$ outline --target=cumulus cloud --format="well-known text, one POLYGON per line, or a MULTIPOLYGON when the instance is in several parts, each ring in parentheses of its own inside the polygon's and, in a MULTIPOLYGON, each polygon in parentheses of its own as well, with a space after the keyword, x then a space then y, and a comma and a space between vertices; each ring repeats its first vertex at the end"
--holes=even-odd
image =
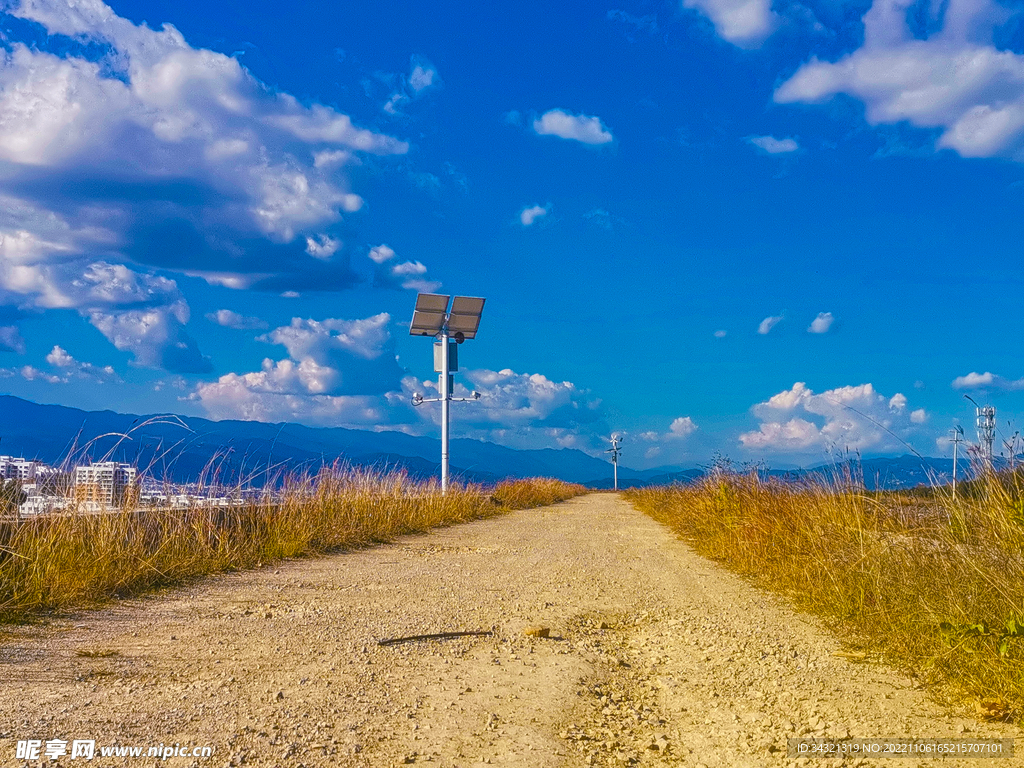
POLYGON ((799 145, 794 139, 790 138, 778 139, 771 136, 755 136, 746 138, 747 142, 769 154, 783 154, 795 152, 799 149, 799 145))
POLYGON ((923 408, 908 412, 907 399, 901 392, 886 398, 870 384, 841 387, 816 394, 802 382, 796 382, 791 389, 782 391, 751 409, 754 416, 761 422, 756 430, 743 433, 738 437, 743 448, 776 453, 815 454, 827 450, 886 451, 906 449, 906 444, 915 434, 918 426, 926 421, 927 415, 923 408))
POLYGON ((137 364, 190 373, 210 368, 185 332, 189 309, 174 283, 153 270, 197 274, 220 286, 274 290, 346 288, 358 279, 344 260, 329 259, 336 241, 328 229, 363 204, 339 174, 342 158, 329 153, 404 154, 408 143, 352 124, 350 117, 320 104, 306 104, 259 82, 232 57, 190 46, 174 26, 152 29, 126 20, 100 1, 22 0, 7 12, 40 26, 49 36, 34 37, 33 47, 14 41, 0 55, 0 151, 0 195, 0 302, 44 309, 59 307, 77 310, 121 349, 133 352, 137 364))
POLYGON ((988 372, 982 373, 972 372, 967 375, 956 377, 952 383, 953 389, 968 390, 980 390, 1013 391, 1024 389, 1024 379, 1011 380, 999 375, 988 372))
POLYGON ((369 257, 376 265, 374 277, 374 284, 379 287, 392 288, 401 288, 423 292, 433 292, 439 289, 442 283, 427 279, 427 267, 418 261, 392 262, 396 255, 395 251, 386 245, 381 245, 370 249, 369 257))
MULTIPOLYGON (((558 382, 538 373, 518 373, 510 369, 498 370, 467 370, 463 375, 482 397, 460 409, 456 428, 460 435, 498 442, 505 445, 524 448, 547 447, 553 445, 596 451, 603 450, 608 427, 601 401, 590 392, 567 381, 558 382)), ((406 403, 415 391, 436 397, 437 380, 420 381, 408 376, 403 382, 402 392, 389 396, 393 403, 406 403)), ((417 418, 435 424, 439 416, 437 408, 422 406, 414 410, 417 418)), ((455 392, 456 396, 469 396, 469 389, 457 382, 455 392)))
POLYGON ((371 248, 369 252, 369 258, 377 264, 382 264, 395 256, 395 251, 385 244, 371 248))
POLYGON ((823 334, 828 332, 832 325, 835 319, 831 312, 822 312, 817 315, 808 328, 808 332, 816 334, 823 334))
POLYGON ((533 205, 524 207, 520 213, 520 218, 521 224, 525 227, 531 226, 539 219, 548 215, 550 211, 550 206, 533 205))
POLYGON ((192 396, 213 418, 236 418, 266 421, 292 420, 323 425, 364 425, 386 423, 388 410, 382 395, 399 387, 402 375, 394 354, 394 342, 388 330, 390 315, 383 313, 368 318, 352 320, 329 318, 322 320, 293 318, 290 325, 279 327, 259 338, 263 341, 283 346, 289 355, 283 360, 264 359, 259 371, 225 374, 216 381, 198 384, 192 396))
POLYGON ((875 0, 863 18, 864 44, 833 63, 812 58, 774 92, 776 103, 818 103, 842 93, 863 101, 869 125, 908 123, 919 128, 939 130, 937 148, 949 148, 966 157, 1004 156, 1024 160, 1024 56, 993 45, 994 32, 1009 16, 1004 7, 991 0, 958 0, 934 6, 934 24, 925 29, 917 16, 918 7, 907 0, 875 0))
POLYGON ((720 338, 718 339, 724 338, 728 335, 726 330, 716 330, 713 334, 715 338, 720 338))
MULTIPOLYGON (((100 261, 89 263, 78 260, 45 262, 12 246, 11 241, 0 234, 0 302, 45 309, 58 308, 75 309, 103 334, 117 349, 133 353, 135 363, 142 366, 161 368, 175 372, 204 372, 211 369, 210 361, 200 353, 195 341, 183 330, 190 317, 189 309, 174 280, 152 274, 140 274, 123 265, 100 261)), ((23 239, 35 243, 35 238, 27 234, 23 239)))
POLYGON ((553 135, 564 139, 577 141, 589 145, 603 145, 612 142, 614 137, 610 131, 598 117, 580 114, 574 115, 562 109, 553 109, 546 112, 533 122, 533 130, 540 135, 553 135))
MULTIPOLYGON (((296 320, 266 335, 265 340, 286 346, 289 354, 286 360, 265 359, 257 372, 224 374, 217 381, 199 384, 190 397, 216 419, 237 418, 273 422, 286 420, 315 425, 367 427, 399 430, 415 434, 435 434, 440 410, 428 403, 417 408, 410 403, 414 393, 437 397, 437 382, 403 375, 395 362, 386 314, 360 320, 296 320)), ((556 382, 541 374, 506 371, 470 370, 461 374, 481 397, 460 407, 452 428, 457 436, 489 440, 516 447, 531 448, 558 446, 600 451, 608 428, 599 398, 569 382, 556 382)), ((468 398, 471 390, 457 380, 454 395, 468 398)), ((673 430, 681 438, 691 427, 682 419, 673 430)))
POLYGON ((270 422, 286 421, 325 426, 374 426, 386 420, 378 398, 367 396, 343 396, 323 394, 321 373, 313 362, 297 363, 291 360, 273 361, 265 358, 260 371, 241 374, 230 373, 222 376, 215 382, 200 384, 193 396, 202 406, 210 417, 216 419, 237 419, 270 422))
POLYGON ((268 327, 268 322, 257 317, 245 316, 228 309, 220 309, 215 312, 206 314, 207 319, 222 326, 238 330, 249 330, 264 329, 268 327))
POLYGON ((669 430, 669 437, 677 439, 685 438, 698 429, 697 425, 693 421, 690 416, 675 418, 670 425, 669 430))
POLYGON ((683 7, 698 10, 710 19, 718 35, 725 40, 741 48, 757 48, 779 25, 779 16, 771 10, 771 0, 683 0, 683 7))
POLYGON ((315 258, 323 260, 329 259, 332 255, 338 251, 342 244, 340 240, 324 235, 319 235, 318 237, 306 237, 306 253, 315 258))
POLYGON ((99 366, 86 362, 78 361, 60 346, 55 345, 46 357, 46 361, 52 366, 65 372, 61 378, 65 381, 75 378, 91 380, 101 383, 120 383, 121 379, 111 366, 99 366))
POLYGON ((769 316, 763 319, 759 324, 757 332, 761 335, 766 335, 779 323, 784 319, 781 315, 779 316, 769 316))

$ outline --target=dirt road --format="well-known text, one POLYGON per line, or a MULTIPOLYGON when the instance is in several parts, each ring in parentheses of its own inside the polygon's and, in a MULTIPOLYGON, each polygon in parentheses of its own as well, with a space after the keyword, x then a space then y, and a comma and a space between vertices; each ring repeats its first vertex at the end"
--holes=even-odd
MULTIPOLYGON (((907 679, 875 663, 854 663, 833 655, 841 647, 815 624, 694 554, 674 536, 612 494, 594 494, 557 505, 403 539, 394 545, 209 579, 194 586, 0 634, 0 765, 43 766, 44 760, 17 760, 17 741, 65 739, 69 753, 50 765, 69 765, 72 740, 95 740, 97 757, 88 765, 251 766, 384 766, 424 762, 442 766, 761 766, 839 763, 786 757, 787 737, 802 736, 1015 738, 1018 729, 947 716, 907 679), (115 745, 148 748, 156 746, 213 747, 212 758, 99 757, 100 747, 115 745), (381 639, 456 631, 492 631, 493 635, 378 646, 381 639), (528 627, 548 627, 550 638, 526 636, 528 627)), ((1021 764, 1021 758, 984 761, 996 767, 1021 764)), ((849 760, 846 764, 893 765, 890 760, 849 760)), ((934 762, 904 758, 896 768, 934 762)))

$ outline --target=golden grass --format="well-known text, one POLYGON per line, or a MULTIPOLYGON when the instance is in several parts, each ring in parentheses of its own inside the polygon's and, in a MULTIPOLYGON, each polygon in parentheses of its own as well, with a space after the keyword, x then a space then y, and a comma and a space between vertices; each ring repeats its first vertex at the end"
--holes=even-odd
POLYGON ((553 504, 585 493, 589 490, 584 486, 549 478, 535 478, 531 479, 503 481, 496 486, 491 497, 497 504, 514 509, 524 509, 553 504))
POLYGON ((700 553, 749 577, 755 584, 788 595, 798 607, 823 616, 854 651, 886 659, 930 685, 948 702, 972 700, 982 716, 1020 718, 1024 713, 1024 488, 1021 475, 988 476, 962 489, 955 501, 946 487, 922 493, 867 493, 852 483, 819 481, 798 487, 746 476, 719 473, 696 485, 630 490, 625 495, 638 509, 675 530, 700 553))
POLYGON ((436 483, 414 483, 403 473, 376 473, 334 467, 311 478, 297 478, 287 483, 281 495, 243 506, 220 508, 197 506, 184 509, 138 509, 99 514, 80 513, 42 516, 13 525, 0 523, 0 622, 21 621, 36 613, 92 605, 114 596, 134 594, 212 573, 257 567, 284 558, 322 554, 391 540, 396 536, 483 518, 582 493, 584 487, 548 480, 511 481, 497 487, 493 498, 483 486, 455 486, 442 496, 436 483))

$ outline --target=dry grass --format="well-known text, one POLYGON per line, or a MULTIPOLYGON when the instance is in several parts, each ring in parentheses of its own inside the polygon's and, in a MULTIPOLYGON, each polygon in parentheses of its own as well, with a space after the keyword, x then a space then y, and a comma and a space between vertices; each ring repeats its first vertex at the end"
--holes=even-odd
POLYGON ((853 483, 820 481, 797 487, 748 476, 718 474, 697 485, 630 490, 625 496, 639 509, 677 531, 696 551, 745 575, 759 585, 788 595, 800 608, 822 615, 854 649, 884 658, 935 687, 935 691, 950 702, 972 700, 982 716, 1020 718, 1024 713, 1024 489, 1021 475, 991 476, 964 487, 955 501, 945 487, 922 493, 866 493, 853 483))
POLYGON ((524 509, 553 504, 586 493, 587 487, 549 478, 532 478, 534 479, 503 481, 495 487, 492 497, 495 503, 513 509, 524 509))
POLYGON ((0 622, 21 621, 36 613, 92 605, 114 596, 130 595, 212 573, 257 567, 284 558, 319 554, 388 541, 397 536, 487 517, 577 494, 586 489, 550 480, 501 483, 493 498, 483 486, 455 487, 442 496, 436 483, 416 483, 401 473, 373 473, 335 467, 310 478, 297 478, 287 483, 282 495, 252 504, 227 508, 145 509, 97 514, 46 515, 14 525, 0 525, 0 622))

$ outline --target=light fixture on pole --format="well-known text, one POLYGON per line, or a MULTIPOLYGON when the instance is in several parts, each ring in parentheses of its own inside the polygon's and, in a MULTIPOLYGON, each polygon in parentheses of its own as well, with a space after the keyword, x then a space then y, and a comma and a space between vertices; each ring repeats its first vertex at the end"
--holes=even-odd
POLYGON ((617 435, 613 434, 610 439, 611 447, 605 451, 611 454, 614 475, 613 484, 614 490, 618 491, 617 468, 618 458, 621 452, 620 446, 621 438, 617 435))
POLYGON ((467 297, 422 293, 417 295, 417 301, 410 328, 410 335, 434 337, 434 368, 439 374, 439 398, 425 398, 419 393, 413 394, 412 405, 418 406, 426 402, 441 402, 441 441, 442 447, 441 470, 441 492, 446 493, 449 483, 449 414, 451 401, 477 400, 481 397, 475 390, 470 398, 458 398, 452 396, 453 382, 452 371, 458 371, 457 345, 476 337, 485 299, 476 297, 467 297), (451 308, 447 307, 451 298, 451 308))

